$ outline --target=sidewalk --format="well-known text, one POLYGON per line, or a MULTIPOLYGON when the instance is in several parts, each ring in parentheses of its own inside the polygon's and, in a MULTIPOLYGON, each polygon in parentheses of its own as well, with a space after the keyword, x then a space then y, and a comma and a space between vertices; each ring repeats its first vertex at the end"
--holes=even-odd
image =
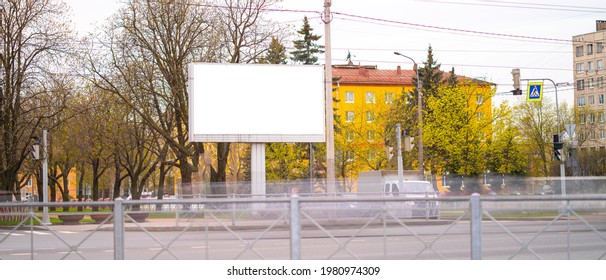
MULTIPOLYGON (((188 219, 181 219, 177 221, 176 219, 148 218, 145 222, 137 223, 130 221, 126 222, 124 227, 126 231, 143 231, 142 227, 147 231, 182 231, 187 229, 189 231, 223 231, 232 230, 236 231, 245 230, 265 230, 271 226, 272 229, 290 231, 290 226, 289 221, 283 219, 279 220, 273 219, 238 220, 234 221, 230 219, 221 219, 217 220, 210 218, 188 219)), ((377 219, 370 222, 370 218, 340 218, 332 220, 321 218, 313 221, 306 219, 301 222, 301 229, 311 229, 318 228, 318 225, 324 228, 333 229, 360 228, 368 223, 367 227, 379 227, 383 226, 383 220, 377 219)), ((69 231, 114 231, 114 225, 112 221, 111 223, 102 225, 91 223, 72 225, 64 225, 58 224, 49 226, 52 230, 69 231)), ((402 219, 401 222, 408 226, 429 225, 441 225, 450 223, 453 221, 447 220, 402 219)), ((397 220, 389 219, 384 224, 391 226, 401 226, 397 220)), ((38 229, 44 229, 44 226, 34 226, 38 229)))

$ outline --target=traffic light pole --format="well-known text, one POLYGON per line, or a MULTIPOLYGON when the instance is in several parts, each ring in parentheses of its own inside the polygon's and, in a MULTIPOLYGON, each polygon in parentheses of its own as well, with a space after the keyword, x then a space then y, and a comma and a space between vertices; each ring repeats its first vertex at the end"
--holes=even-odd
MULTIPOLYGON (((43 130, 43 145, 42 158, 43 156, 42 163, 42 172, 43 192, 43 203, 48 203, 48 164, 47 141, 47 130, 43 130)), ((49 210, 46 204, 43 208, 43 217, 42 222, 47 225, 50 225, 49 210)))
POLYGON ((397 123, 395 128, 396 130, 397 148, 398 164, 397 162, 398 168, 398 187, 401 189, 403 185, 403 161, 402 157, 401 132, 401 124, 397 123))
MULTIPOLYGON (((557 87, 556 83, 552 80, 548 78, 541 78, 537 79, 520 79, 526 81, 536 80, 549 81, 554 85, 555 93, 556 108, 557 120, 557 134, 559 139, 561 139, 561 130, 560 126, 561 126, 559 109, 558 96, 557 87)), ((566 196, 566 190, 565 169, 565 165, 564 158, 563 154, 561 159, 560 157, 560 172, 561 188, 561 192, 562 196, 566 196)))

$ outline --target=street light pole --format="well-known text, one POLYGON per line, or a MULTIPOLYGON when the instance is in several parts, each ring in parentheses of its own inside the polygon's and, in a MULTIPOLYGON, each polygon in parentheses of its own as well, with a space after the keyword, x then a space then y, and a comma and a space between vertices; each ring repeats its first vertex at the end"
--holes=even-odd
POLYGON ((424 179, 424 162, 423 147, 422 130, 423 126, 422 99, 422 89, 421 82, 419 74, 418 66, 414 59, 398 52, 394 52, 395 55, 401 56, 406 58, 412 61, 414 65, 414 68, 416 72, 417 86, 417 100, 418 102, 417 107, 418 129, 417 141, 418 157, 419 175, 420 179, 424 179))

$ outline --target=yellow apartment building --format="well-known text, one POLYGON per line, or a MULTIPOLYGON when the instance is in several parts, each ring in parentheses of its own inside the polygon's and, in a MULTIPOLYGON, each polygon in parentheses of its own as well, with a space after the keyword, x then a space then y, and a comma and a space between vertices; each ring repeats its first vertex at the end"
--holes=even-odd
POLYGON ((337 176, 341 181, 342 191, 352 191, 359 171, 384 169, 389 161, 387 148, 385 144, 385 134, 386 116, 395 100, 405 92, 411 91, 415 87, 412 83, 412 79, 417 74, 412 70, 402 70, 399 66, 394 70, 381 70, 374 66, 367 66, 353 65, 350 61, 349 65, 333 65, 332 74, 336 80, 333 85, 335 89, 334 96, 338 101, 334 104, 341 126, 335 133, 335 141, 337 176))
MULTIPOLYGON (((412 70, 404 70, 398 65, 396 69, 382 70, 374 66, 354 65, 350 62, 346 65, 333 65, 332 74, 335 81, 333 85, 334 90, 333 95, 338 101, 334 103, 335 113, 340 124, 335 133, 335 157, 337 178, 339 178, 340 191, 355 191, 358 171, 387 169, 391 154, 396 154, 395 151, 390 153, 390 147, 385 145, 385 127, 387 123, 387 115, 395 100, 405 93, 411 92, 417 86, 412 82, 417 73, 412 70)), ((480 86, 469 91, 469 106, 477 106, 477 117, 488 119, 492 118, 491 94, 493 85, 488 83, 458 76, 458 80, 475 83, 480 86)), ((486 132, 488 136, 491 132, 491 127, 487 127, 486 132)), ((438 185, 441 189, 441 180, 437 179, 438 185)), ((402 149, 406 145, 403 138, 402 149)))

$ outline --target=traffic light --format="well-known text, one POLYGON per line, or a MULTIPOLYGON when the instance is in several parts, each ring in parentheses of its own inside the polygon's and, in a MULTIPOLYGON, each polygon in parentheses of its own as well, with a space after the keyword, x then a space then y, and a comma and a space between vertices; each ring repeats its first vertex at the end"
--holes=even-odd
POLYGON ((39 137, 36 136, 32 137, 32 138, 34 142, 32 146, 31 147, 32 158, 35 160, 36 160, 40 159, 40 155, 39 146, 40 141, 39 137))
POLYGON ((554 134, 553 137, 553 142, 554 148, 553 146, 554 154, 554 159, 558 161, 560 161, 562 160, 562 156, 563 142, 560 142, 559 136, 558 134, 554 134))
POLYGON ((520 88, 520 69, 518 68, 514 68, 516 69, 512 69, 513 83, 514 90, 510 91, 514 94, 512 95, 522 95, 522 91, 520 88))
POLYGON ((36 160, 40 159, 39 146, 38 144, 34 144, 33 146, 32 144, 32 157, 35 161, 36 160))
POLYGON ((559 161, 561 161, 562 160, 561 155, 561 154, 560 150, 556 149, 554 149, 554 160, 559 161))

